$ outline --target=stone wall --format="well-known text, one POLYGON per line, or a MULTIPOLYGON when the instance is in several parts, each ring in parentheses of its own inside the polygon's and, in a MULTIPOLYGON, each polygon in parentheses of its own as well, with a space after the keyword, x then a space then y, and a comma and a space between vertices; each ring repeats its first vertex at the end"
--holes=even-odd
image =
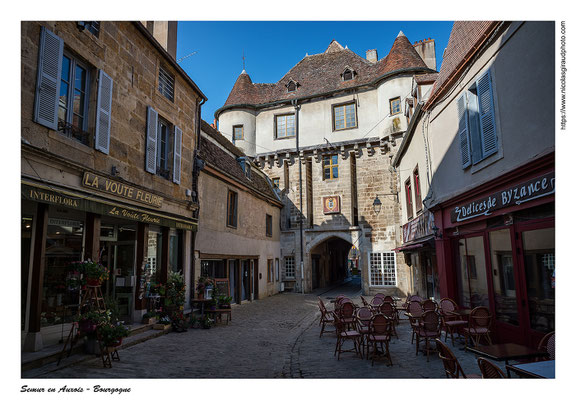
POLYGON ((119 177, 131 183, 144 186, 168 200, 178 201, 186 199, 185 190, 192 187, 192 163, 196 140, 196 105, 200 100, 200 96, 131 22, 116 22, 102 21, 98 38, 86 30, 79 32, 74 21, 62 22, 22 22, 22 83, 21 90, 22 112, 21 116, 22 137, 35 147, 41 148, 57 156, 89 168, 109 174, 113 166, 117 169, 119 177), (88 125, 87 130, 92 136, 90 140, 93 145, 97 91, 97 73, 100 68, 113 79, 110 152, 106 155, 73 139, 68 138, 33 121, 39 43, 41 26, 46 27, 64 40, 64 51, 83 61, 90 69, 90 83, 88 125), (181 128, 183 133, 181 176, 181 184, 177 185, 168 180, 144 171, 145 157, 147 106, 151 106, 170 123, 181 128), (161 65, 175 76, 175 98, 173 103, 158 91, 158 71, 161 65))

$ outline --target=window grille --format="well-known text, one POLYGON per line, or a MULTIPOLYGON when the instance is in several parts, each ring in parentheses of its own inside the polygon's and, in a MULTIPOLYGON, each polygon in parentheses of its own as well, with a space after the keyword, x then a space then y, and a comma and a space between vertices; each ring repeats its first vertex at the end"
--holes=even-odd
POLYGON ((384 252, 380 253, 369 253, 369 264, 370 286, 396 286, 396 256, 395 252, 384 252))
POLYGON ((174 100, 174 91, 175 77, 168 72, 160 65, 159 72, 159 83, 158 90, 168 99, 173 102, 174 100))

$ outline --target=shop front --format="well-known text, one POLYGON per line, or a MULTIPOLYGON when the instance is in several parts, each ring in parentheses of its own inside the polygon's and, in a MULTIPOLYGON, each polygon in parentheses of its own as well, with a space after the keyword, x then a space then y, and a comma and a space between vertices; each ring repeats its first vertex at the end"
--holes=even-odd
POLYGON ((461 307, 472 308, 479 306, 489 307, 493 316, 493 339, 498 342, 515 342, 535 346, 546 333, 555 330, 555 209, 554 205, 555 179, 552 159, 510 174, 475 191, 472 196, 458 198, 444 204, 435 214, 437 225, 442 225, 443 237, 436 239, 439 270, 440 291, 443 297, 453 298, 461 307))
POLYGON ((148 306, 146 297, 149 293, 151 281, 165 282, 168 270, 184 270, 183 257, 185 236, 196 230, 196 224, 194 220, 163 213, 161 209, 151 210, 85 192, 29 180, 22 180, 22 329, 24 341, 24 350, 33 351, 65 340, 77 311, 82 293, 80 288, 73 284, 74 272, 68 267, 71 262, 89 259, 97 260, 110 269, 110 278, 102 285, 102 290, 109 303, 117 307, 121 320, 128 324, 139 321, 148 306))
POLYGON ((434 214, 424 209, 423 212, 407 223, 402 226, 403 236, 403 245, 393 250, 404 254, 405 260, 410 267, 410 282, 411 294, 416 294, 424 298, 430 298, 439 301, 440 299, 434 239, 434 214))
POLYGON ((260 278, 258 271, 258 256, 212 255, 200 253, 200 276, 210 278, 219 288, 220 294, 232 297, 232 303, 240 304, 244 301, 252 301, 259 299, 259 293, 258 282, 260 278))

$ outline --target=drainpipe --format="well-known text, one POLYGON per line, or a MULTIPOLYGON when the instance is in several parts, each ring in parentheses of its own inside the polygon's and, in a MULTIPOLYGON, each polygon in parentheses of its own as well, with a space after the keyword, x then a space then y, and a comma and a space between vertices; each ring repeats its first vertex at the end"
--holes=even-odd
POLYGON ((299 193, 300 211, 301 215, 299 217, 300 246, 300 258, 301 280, 301 289, 303 295, 304 293, 304 265, 303 238, 303 229, 302 222, 303 206, 302 183, 302 160, 300 159, 299 136, 299 111, 300 107, 297 103, 297 99, 291 100, 291 102, 295 110, 295 117, 296 139, 296 148, 298 156, 299 172, 299 193))

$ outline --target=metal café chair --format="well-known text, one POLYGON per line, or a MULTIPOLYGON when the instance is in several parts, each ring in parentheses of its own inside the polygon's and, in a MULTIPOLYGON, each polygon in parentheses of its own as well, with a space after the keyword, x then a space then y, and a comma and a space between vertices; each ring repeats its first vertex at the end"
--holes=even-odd
POLYGON ((420 326, 420 319, 423 313, 423 310, 420 302, 416 301, 411 301, 413 302, 408 303, 407 310, 407 314, 412 331, 411 340, 411 344, 413 343, 416 335, 416 331, 420 326))
POLYGON ((540 342, 538 346, 539 351, 540 350, 545 351, 549 354, 548 355, 547 357, 542 358, 542 360, 554 360, 555 358, 555 331, 552 331, 545 335, 540 342))
POLYGON ((418 354, 420 340, 424 339, 425 343, 425 347, 427 359, 429 362, 429 354, 431 350, 429 343, 431 339, 435 339, 439 338, 441 334, 440 327, 440 318, 439 314, 435 311, 430 310, 424 312, 421 319, 421 323, 419 327, 416 331, 416 354, 418 354))
MULTIPOLYGON (((320 336, 321 338, 325 330, 326 324, 330 324, 330 325, 334 324, 334 314, 332 311, 328 311, 325 306, 323 302, 319 297, 318 300, 318 304, 321 314, 320 321, 319 325, 321 326, 320 336)), ((335 332, 333 331, 326 331, 329 332, 335 332)))
POLYGON ((492 344, 490 336, 490 328, 492 320, 492 316, 487 307, 480 306, 473 309, 470 314, 467 327, 462 328, 465 338, 465 345, 468 346, 468 341, 470 338, 474 346, 479 346, 481 338, 485 338, 488 344, 492 344))
POLYGON ((363 354, 365 349, 367 354, 367 337, 370 331, 370 322, 373 316, 372 311, 369 307, 360 307, 356 309, 355 318, 356 316, 356 330, 360 333, 361 337, 361 342, 362 350, 363 354))
POLYGON ((389 366, 393 365, 389 349, 391 326, 393 325, 393 321, 387 317, 381 314, 377 314, 372 317, 370 324, 370 332, 368 336, 368 342, 372 347, 372 367, 374 364, 374 360, 377 355, 381 355, 389 360, 389 366), (380 345, 380 350, 378 350, 378 345, 380 345))
POLYGON ((360 358, 363 358, 360 345, 361 335, 359 332, 354 329, 346 329, 346 324, 336 315, 334 315, 337 338, 336 346, 335 350, 334 355, 338 354, 338 361, 340 358, 340 354, 344 352, 354 352, 360 356, 360 358), (344 349, 342 348, 345 341, 354 341, 354 349, 344 349))
POLYGON ((483 357, 479 357, 477 360, 483 379, 495 379, 506 378, 506 376, 500 368, 494 364, 483 357))
POLYGON ((380 305, 379 312, 390 319, 393 323, 391 327, 391 334, 395 335, 398 339, 398 335, 396 331, 395 326, 396 311, 392 303, 386 302, 384 302, 384 303, 380 305))
POLYGON ((440 360, 442 360, 447 378, 459 379, 474 378, 482 378, 478 375, 471 374, 467 376, 464 372, 458 360, 449 347, 444 344, 440 339, 435 339, 436 347, 438 351, 440 360))
POLYGON ((448 298, 444 298, 440 300, 439 309, 442 319, 442 328, 445 332, 445 343, 447 339, 449 333, 454 347, 454 332, 459 333, 459 330, 464 327, 469 323, 463 319, 463 317, 455 313, 458 311, 458 306, 452 299, 448 298))

